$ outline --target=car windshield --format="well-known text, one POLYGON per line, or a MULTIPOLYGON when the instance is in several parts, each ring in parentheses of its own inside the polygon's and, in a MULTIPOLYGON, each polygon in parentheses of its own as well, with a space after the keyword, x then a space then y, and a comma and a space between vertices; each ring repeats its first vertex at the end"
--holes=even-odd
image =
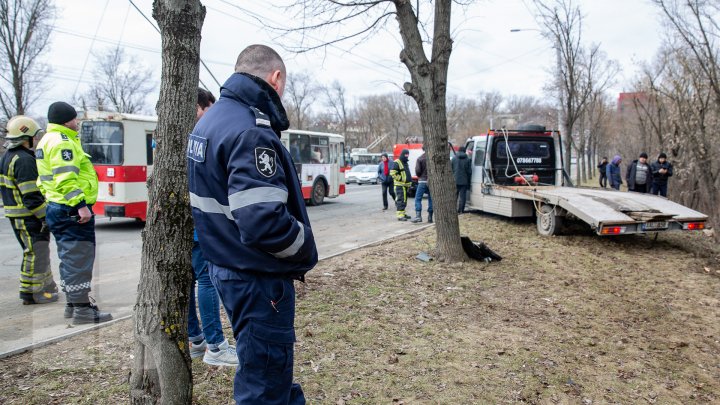
POLYGON ((367 166, 361 171, 368 173, 372 173, 376 171, 376 167, 372 166, 367 166))
POLYGON ((358 165, 353 167, 352 167, 350 171, 353 172, 361 172, 366 171, 365 169, 369 166, 365 165, 358 165))

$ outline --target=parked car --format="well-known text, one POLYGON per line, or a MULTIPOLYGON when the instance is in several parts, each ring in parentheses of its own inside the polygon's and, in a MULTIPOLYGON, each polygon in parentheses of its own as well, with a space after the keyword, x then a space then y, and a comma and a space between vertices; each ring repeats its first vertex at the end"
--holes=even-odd
POLYGON ((358 165, 353 167, 348 171, 345 172, 346 183, 369 184, 378 184, 377 171, 377 165, 358 165))

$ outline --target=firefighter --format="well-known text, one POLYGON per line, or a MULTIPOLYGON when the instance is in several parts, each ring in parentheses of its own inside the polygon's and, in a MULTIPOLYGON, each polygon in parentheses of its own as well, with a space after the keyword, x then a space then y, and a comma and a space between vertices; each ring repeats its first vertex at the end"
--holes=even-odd
POLYGON ((53 279, 50 267, 49 246, 50 234, 45 223, 46 203, 36 183, 38 177, 34 154, 31 150, 34 137, 41 132, 39 125, 31 118, 19 114, 8 121, 5 147, 9 150, 0 158, 0 192, 4 206, 5 216, 9 219, 17 239, 23 251, 23 259, 21 264, 19 296, 25 305, 52 303, 58 300, 57 287, 53 279))
POLYGON ((407 203, 407 194, 408 190, 411 185, 412 177, 408 165, 409 150, 404 148, 401 152, 400 157, 394 161, 393 167, 390 173, 394 181, 395 192, 396 196, 396 216, 399 221, 406 221, 412 217, 406 215, 405 210, 407 203))
POLYGON ((67 303, 64 317, 73 318, 74 324, 107 322, 112 319, 112 314, 100 312, 89 296, 95 252, 95 224, 92 206, 97 201, 98 187, 98 178, 92 164, 82 148, 78 136, 78 122, 76 110, 66 102, 56 102, 50 105, 48 112, 48 129, 36 148, 36 159, 39 177, 37 184, 48 202, 46 213, 46 222, 56 241, 60 265, 61 288, 66 295, 67 303))
POLYGON ((316 265, 318 255, 298 176, 290 153, 281 142, 281 132, 290 126, 281 101, 286 77, 285 64, 273 49, 263 45, 251 45, 242 51, 237 59, 235 72, 222 86, 219 99, 199 120, 189 138, 187 152, 190 199, 194 221, 203 257, 207 260, 210 277, 218 292, 229 316, 236 341, 239 364, 234 379, 234 399, 237 404, 305 404, 305 399, 301 387, 293 382, 295 294, 294 280, 303 280, 304 274, 316 265))

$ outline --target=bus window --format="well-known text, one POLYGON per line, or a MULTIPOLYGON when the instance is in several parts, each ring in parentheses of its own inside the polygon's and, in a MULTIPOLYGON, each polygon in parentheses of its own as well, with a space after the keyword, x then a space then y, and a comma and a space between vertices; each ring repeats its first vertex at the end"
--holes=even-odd
POLYGON ((338 159, 338 144, 334 144, 330 146, 330 151, 329 162, 327 162, 332 164, 337 163, 338 159))
POLYGON ((153 133, 147 133, 146 136, 146 145, 147 161, 147 165, 149 166, 153 165, 154 157, 154 146, 153 133))
POLYGON ((90 159, 93 164, 106 165, 121 165, 124 159, 123 152, 123 125, 119 122, 89 121, 83 121, 81 127, 81 141, 83 149, 86 153, 90 155, 90 159))
POLYGON ((314 136, 310 138, 312 148, 311 163, 320 164, 325 164, 329 162, 329 139, 326 137, 320 137, 314 136))

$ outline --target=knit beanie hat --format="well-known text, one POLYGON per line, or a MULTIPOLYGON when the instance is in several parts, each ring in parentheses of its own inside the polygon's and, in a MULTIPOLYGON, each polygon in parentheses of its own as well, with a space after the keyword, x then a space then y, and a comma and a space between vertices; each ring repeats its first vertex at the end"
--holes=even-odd
POLYGON ((667 159, 667 155, 663 152, 659 154, 658 159, 664 158, 662 159, 667 159))
POLYGON ((74 107, 69 104, 65 102, 59 101, 51 104, 48 110, 48 123, 58 124, 62 125, 72 120, 77 117, 77 113, 74 107))

